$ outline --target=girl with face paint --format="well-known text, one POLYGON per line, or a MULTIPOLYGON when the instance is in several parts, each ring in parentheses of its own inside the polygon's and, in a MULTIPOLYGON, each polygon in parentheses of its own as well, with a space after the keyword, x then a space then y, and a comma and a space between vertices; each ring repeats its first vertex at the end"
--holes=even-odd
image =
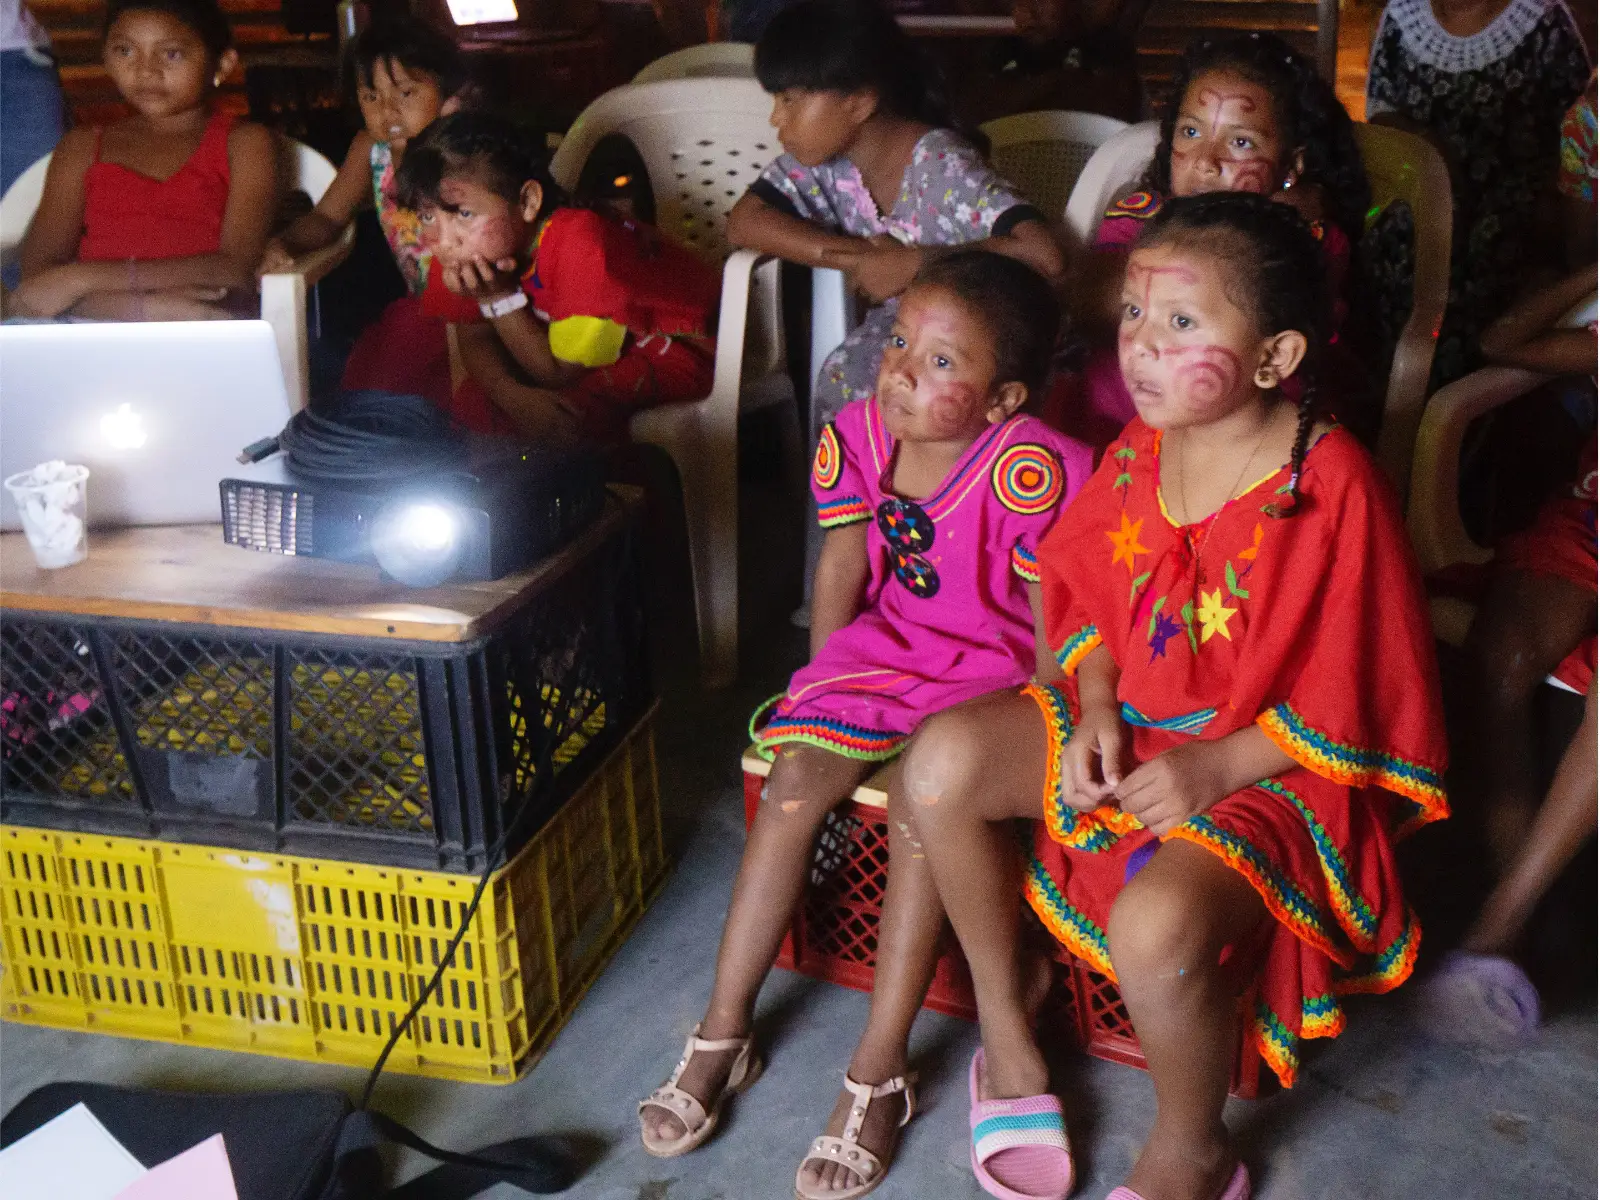
POLYGON ((1342 1031, 1341 996, 1392 990, 1410 975, 1421 936, 1395 865, 1394 842, 1448 812, 1442 786, 1446 745, 1428 609, 1400 515, 1383 474, 1350 434, 1320 420, 1310 379, 1291 403, 1283 385, 1318 366, 1328 321, 1319 244, 1294 208, 1241 192, 1173 199, 1135 244, 1124 280, 1118 355, 1138 413, 1039 549, 1046 639, 1059 669, 1026 688, 935 716, 919 730, 903 760, 912 826, 972 972, 983 1042, 971 1070, 976 1175, 992 1196, 1063 1199, 1071 1177, 1040 1185, 1048 1150, 999 1136, 1004 1129, 1035 1128, 1055 1103, 1027 1011, 1018 935, 1023 900, 1067 952, 1116 981, 1154 1079, 1157 1117, 1127 1182, 1109 1200, 1247 1200, 1252 1185, 1222 1122, 1246 989, 1255 992, 1243 1029, 1285 1087, 1296 1081, 1303 1043, 1342 1031), (1018 857, 1014 820, 1035 821, 1032 855, 1018 857))
MULTIPOLYGON (((1370 193, 1349 117, 1315 67, 1273 35, 1253 34, 1191 46, 1174 83, 1173 100, 1163 120, 1157 154, 1140 188, 1116 202, 1103 216, 1092 252, 1075 262, 1074 316, 1094 342, 1082 374, 1059 376, 1045 415, 1098 448, 1110 441, 1135 414, 1135 403, 1123 384, 1109 336, 1117 318, 1120 286, 1129 248, 1169 198, 1223 191, 1257 193, 1294 206, 1312 223, 1322 244, 1335 307, 1335 332, 1344 323, 1344 294, 1353 243, 1360 235, 1370 193)), ((1361 389, 1347 382, 1340 392, 1346 421, 1361 389)), ((1365 436, 1369 422, 1363 411, 1353 425, 1365 436)), ((1340 377, 1365 375, 1365 369, 1350 371, 1340 364, 1340 377)))
MULTIPOLYGON (((754 1005, 800 895, 823 818, 878 764, 891 759, 928 716, 1000 689, 1013 689, 1048 664, 1037 658, 1034 547, 1088 473, 1089 452, 1020 410, 1046 369, 1060 314, 1048 284, 1026 265, 977 249, 950 255, 924 270, 904 294, 885 347, 874 397, 851 403, 821 432, 812 485, 825 538, 812 607, 812 660, 754 718, 756 742, 774 764, 752 825, 725 925, 711 999, 680 1069, 640 1107, 644 1148, 661 1157, 686 1153, 711 1135, 723 1097, 752 1080, 750 1031, 754 1005)), ((937 960, 942 916, 896 780, 890 785, 890 875, 879 929, 873 1010, 830 1121, 799 1166, 794 1193, 805 1200, 851 1200, 879 1185, 914 1107, 906 1045, 937 960)))

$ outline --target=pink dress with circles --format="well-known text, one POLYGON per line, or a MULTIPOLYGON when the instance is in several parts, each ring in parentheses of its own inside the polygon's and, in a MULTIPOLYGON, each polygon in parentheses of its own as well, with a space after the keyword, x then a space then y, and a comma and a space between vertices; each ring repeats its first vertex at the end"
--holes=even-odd
POLYGON ((834 633, 809 665, 796 672, 786 692, 756 711, 752 733, 764 754, 785 743, 807 743, 859 760, 892 758, 926 717, 966 700, 1025 683, 1034 672, 1034 625, 1027 584, 1038 582, 1036 545, 1093 470, 1088 447, 1023 414, 991 427, 967 450, 932 496, 914 501, 893 492, 895 449, 875 397, 852 402, 821 432, 812 479, 820 523, 827 529, 867 520, 870 573, 861 608, 854 621, 834 633))

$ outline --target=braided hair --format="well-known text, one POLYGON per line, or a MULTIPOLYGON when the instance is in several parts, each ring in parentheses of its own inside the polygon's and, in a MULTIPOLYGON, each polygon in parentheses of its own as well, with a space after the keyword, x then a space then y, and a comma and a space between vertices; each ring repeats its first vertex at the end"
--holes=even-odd
POLYGON ((1181 60, 1161 123, 1159 144, 1145 186, 1163 196, 1171 193, 1171 147, 1180 110, 1191 82, 1207 72, 1227 71, 1264 88, 1273 98, 1285 146, 1303 155, 1302 182, 1322 188, 1329 218, 1354 241, 1360 238, 1370 203, 1370 188, 1349 115, 1312 63, 1279 38, 1269 33, 1254 33, 1217 40, 1205 39, 1191 45, 1181 60))
POLYGON ((1252 316, 1263 337, 1290 330, 1302 333, 1308 346, 1296 376, 1303 381, 1297 401, 1298 422, 1290 463, 1290 480, 1278 498, 1262 508, 1271 517, 1287 517, 1299 510, 1302 469, 1318 413, 1316 380, 1321 357, 1330 335, 1332 316, 1321 245, 1311 227, 1293 206, 1251 193, 1215 192, 1171 200, 1149 223, 1134 248, 1173 245, 1206 253, 1232 269, 1227 294, 1235 305, 1252 316))

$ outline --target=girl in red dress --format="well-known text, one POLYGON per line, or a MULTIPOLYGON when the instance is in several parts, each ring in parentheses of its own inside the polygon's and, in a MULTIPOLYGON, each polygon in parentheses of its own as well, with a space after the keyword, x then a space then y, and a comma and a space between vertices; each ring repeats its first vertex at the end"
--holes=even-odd
POLYGON ((1147 1144, 1116 1200, 1243 1200, 1250 1188, 1221 1119, 1243 996, 1253 990, 1245 1031, 1286 1086, 1294 1081, 1303 1040, 1341 1032, 1341 996, 1394 989, 1411 973, 1421 934, 1400 885, 1393 847, 1399 836, 1448 814, 1441 781, 1446 749, 1429 617, 1396 503, 1378 469, 1349 432, 1318 420, 1310 366, 1327 343, 1328 299, 1317 240, 1294 209, 1251 194, 1218 193, 1170 202, 1137 242, 1126 273, 1118 355, 1139 412, 1039 550, 1046 630, 1062 676, 931 718, 906 752, 904 813, 922 846, 973 973, 984 1041, 971 1070, 974 1172, 993 1196, 1064 1197, 1071 1185, 1059 1114, 1027 1016, 1017 943, 1022 895, 1057 940, 1119 985, 1154 1080, 1159 1110, 1147 1144), (1019 863, 1011 820, 1040 820, 1031 861, 1019 863), (1282 388, 1302 376, 1294 404, 1282 388))

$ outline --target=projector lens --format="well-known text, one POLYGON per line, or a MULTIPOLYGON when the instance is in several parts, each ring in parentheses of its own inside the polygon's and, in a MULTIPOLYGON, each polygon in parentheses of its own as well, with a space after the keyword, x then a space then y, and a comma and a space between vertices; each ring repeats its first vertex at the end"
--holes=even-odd
POLYGON ((413 501, 395 501, 381 509, 374 520, 371 539, 374 553, 381 568, 395 579, 410 586, 423 587, 436 585, 451 577, 459 567, 462 552, 460 519, 450 507, 437 502, 413 501))

